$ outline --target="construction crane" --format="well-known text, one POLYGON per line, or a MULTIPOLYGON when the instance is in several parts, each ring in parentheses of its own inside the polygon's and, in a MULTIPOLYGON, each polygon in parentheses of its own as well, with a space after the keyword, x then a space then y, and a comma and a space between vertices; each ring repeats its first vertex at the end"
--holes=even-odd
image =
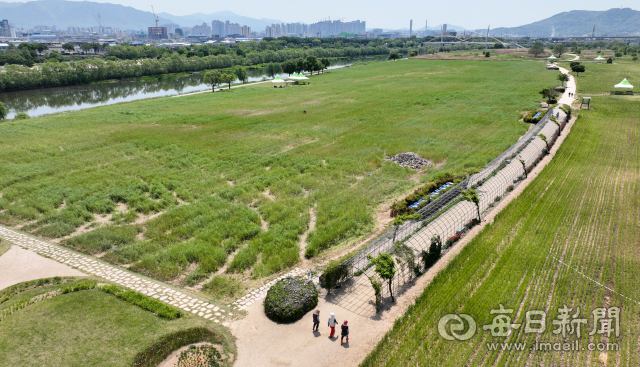
POLYGON ((152 7, 152 10, 154 18, 155 23, 155 27, 158 27, 159 18, 156 16, 155 11, 153 7, 154 6, 150 6, 152 7))
POLYGON ((102 31, 103 28, 101 22, 101 16, 99 12, 96 17, 96 15, 93 15, 94 18, 97 22, 99 26, 100 31, 102 31))

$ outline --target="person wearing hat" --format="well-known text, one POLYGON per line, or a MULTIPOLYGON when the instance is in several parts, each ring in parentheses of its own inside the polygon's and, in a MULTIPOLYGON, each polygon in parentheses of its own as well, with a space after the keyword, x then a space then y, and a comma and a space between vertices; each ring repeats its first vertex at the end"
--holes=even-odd
POLYGON ((320 310, 318 309, 316 309, 313 314, 313 331, 318 331, 319 325, 320 323, 319 318, 320 310))
POLYGON ((347 339, 347 343, 349 340, 349 336, 348 338, 349 333, 348 322, 347 320, 344 320, 343 324, 341 327, 341 345, 343 344, 343 340, 346 336, 347 339))
POLYGON ((335 328, 338 324, 336 319, 335 318, 335 314, 333 313, 331 313, 328 322, 328 326, 330 327, 331 331, 329 338, 333 338, 335 333, 335 328))

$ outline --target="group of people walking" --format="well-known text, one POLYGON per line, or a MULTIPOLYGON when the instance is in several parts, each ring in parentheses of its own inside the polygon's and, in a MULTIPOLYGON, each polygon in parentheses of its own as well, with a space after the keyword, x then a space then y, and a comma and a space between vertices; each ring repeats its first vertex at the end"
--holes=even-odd
MULTIPOLYGON (((331 313, 328 322, 328 326, 331 330, 329 338, 333 338, 335 334, 335 328, 339 324, 335 317, 335 313, 331 313)), ((348 343, 349 339, 349 332, 348 321, 344 319, 341 329, 341 344, 342 346, 345 336, 348 343)), ((320 322, 320 310, 316 309, 313 314, 313 332, 318 331, 320 322)))

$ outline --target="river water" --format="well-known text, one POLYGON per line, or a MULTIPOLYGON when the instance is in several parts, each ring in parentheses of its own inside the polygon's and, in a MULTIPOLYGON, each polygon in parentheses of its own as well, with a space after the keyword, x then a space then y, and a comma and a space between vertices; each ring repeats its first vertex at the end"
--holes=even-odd
MULTIPOLYGON (((70 111, 148 98, 174 95, 206 90, 211 88, 202 82, 202 75, 196 74, 170 79, 165 79, 157 81, 127 81, 111 83, 101 83, 63 87, 0 93, 0 102, 4 103, 10 113, 6 118, 10 119, 20 112, 24 112, 32 117, 59 112, 70 111)), ((333 60, 329 69, 341 68, 357 62, 386 60, 387 56, 375 56, 370 57, 333 60)), ((263 69, 247 69, 249 76, 249 81, 259 81, 266 77, 263 69)), ((281 77, 288 76, 282 73, 281 77)))

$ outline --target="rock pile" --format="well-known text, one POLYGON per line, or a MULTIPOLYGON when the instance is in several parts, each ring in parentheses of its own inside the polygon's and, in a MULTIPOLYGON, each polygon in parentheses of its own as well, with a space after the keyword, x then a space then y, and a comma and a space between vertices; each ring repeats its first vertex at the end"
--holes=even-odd
POLYGON ((408 152, 406 153, 401 153, 391 157, 384 160, 388 161, 392 161, 396 163, 402 167, 406 167, 414 169, 420 169, 424 167, 428 167, 432 166, 432 162, 421 157, 417 153, 408 152))

